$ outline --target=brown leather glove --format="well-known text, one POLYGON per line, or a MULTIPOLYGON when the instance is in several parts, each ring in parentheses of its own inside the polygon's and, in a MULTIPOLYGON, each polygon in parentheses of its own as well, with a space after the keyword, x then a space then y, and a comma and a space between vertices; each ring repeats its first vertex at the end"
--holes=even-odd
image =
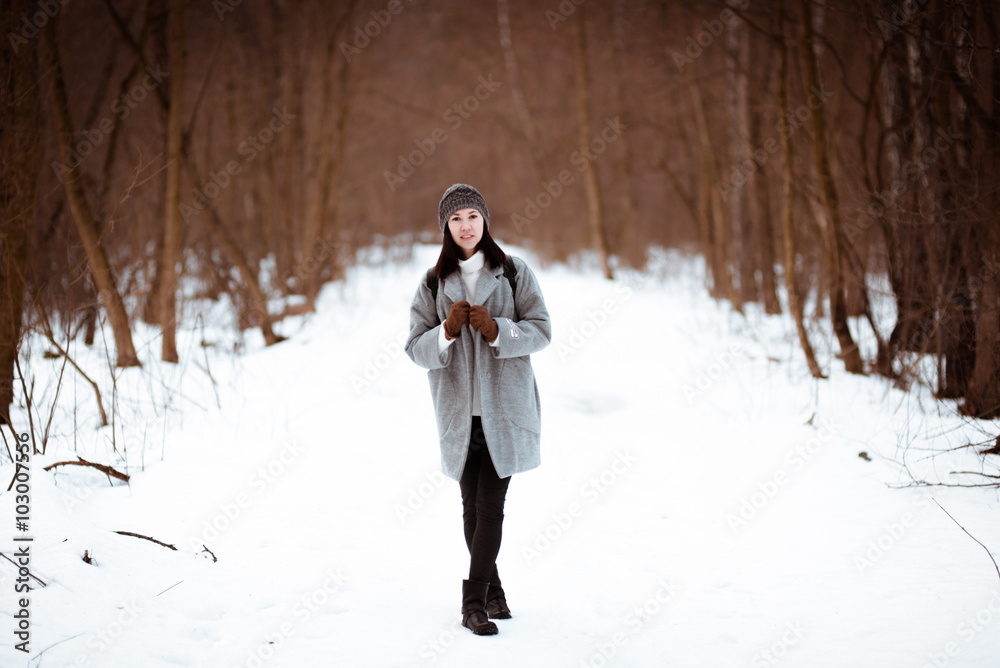
POLYGON ((449 316, 443 324, 447 339, 454 339, 460 336, 462 326, 470 323, 470 305, 468 301, 464 300, 452 304, 450 309, 449 316))
POLYGON ((483 305, 470 306, 469 317, 469 322, 472 328, 479 331, 487 342, 492 343, 496 340, 499 330, 497 323, 491 317, 488 311, 483 305))

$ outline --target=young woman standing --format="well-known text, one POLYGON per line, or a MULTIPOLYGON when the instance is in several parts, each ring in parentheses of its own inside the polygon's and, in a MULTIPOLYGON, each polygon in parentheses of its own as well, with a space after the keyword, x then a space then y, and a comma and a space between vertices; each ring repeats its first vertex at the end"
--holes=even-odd
POLYGON ((439 204, 439 224, 443 233, 442 249, 437 263, 421 281, 411 305, 409 334, 405 347, 408 357, 427 370, 437 421, 443 473, 459 482, 462 496, 464 531, 470 555, 469 578, 462 583, 462 624, 478 635, 496 635, 498 627, 488 619, 506 619, 511 617, 495 564, 502 538, 503 507, 511 476, 540 465, 540 400, 529 356, 547 346, 551 339, 551 325, 542 294, 534 274, 520 258, 507 257, 489 234, 489 211, 480 192, 467 184, 455 184, 446 190, 439 204))

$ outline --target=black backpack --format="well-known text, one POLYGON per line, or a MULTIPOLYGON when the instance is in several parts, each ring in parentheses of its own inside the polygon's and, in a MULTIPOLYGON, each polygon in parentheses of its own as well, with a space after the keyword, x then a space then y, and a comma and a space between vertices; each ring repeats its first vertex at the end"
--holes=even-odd
MULTIPOLYGON (((516 292, 516 284, 517 270, 513 259, 510 255, 505 255, 503 266, 503 273, 511 287, 512 299, 516 292)), ((432 300, 436 302, 439 281, 433 266, 427 272, 425 280, 427 286, 430 290, 432 295, 432 300)))

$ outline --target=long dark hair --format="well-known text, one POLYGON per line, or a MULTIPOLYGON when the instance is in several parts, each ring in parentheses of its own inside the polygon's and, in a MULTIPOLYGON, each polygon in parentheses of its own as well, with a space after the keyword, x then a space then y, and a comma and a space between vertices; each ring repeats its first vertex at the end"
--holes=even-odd
MULTIPOLYGON (((447 225, 443 235, 442 249, 435 267, 435 273, 440 281, 459 269, 458 261, 464 259, 462 250, 453 239, 450 229, 447 225)), ((485 259, 485 264, 492 269, 502 266, 506 255, 490 234, 488 228, 484 225, 482 237, 476 248, 477 251, 482 251, 485 259)))

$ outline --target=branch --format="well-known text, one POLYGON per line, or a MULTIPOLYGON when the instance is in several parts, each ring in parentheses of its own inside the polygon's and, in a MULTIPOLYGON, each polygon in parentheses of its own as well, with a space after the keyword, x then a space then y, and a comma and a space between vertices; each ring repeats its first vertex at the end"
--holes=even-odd
MULTIPOLYGON (((101 394, 97 383, 89 377, 77 363, 72 358, 64 348, 57 342, 49 324, 48 315, 42 306, 43 314, 43 332, 48 340, 57 350, 60 355, 73 366, 74 369, 91 385, 94 390, 101 418, 101 426, 108 426, 108 419, 104 408, 101 394)), ((41 306, 41 301, 39 298, 39 303, 41 306)))
POLYGON ((133 537, 149 541, 175 551, 177 551, 177 549, 174 545, 168 544, 153 538, 143 535, 131 532, 123 531, 115 531, 116 534, 133 537))
POLYGON ((964 532, 985 550, 990 558, 997 572, 998 578, 1000 578, 1000 567, 987 547, 959 524, 957 520, 946 510, 941 505, 935 498, 934 501, 942 511, 958 525, 960 529, 964 532))
POLYGON ((954 475, 976 475, 988 478, 995 479, 1000 479, 1000 475, 993 475, 980 472, 970 471, 952 471, 951 474, 954 475))
POLYGON ((78 461, 67 461, 54 463, 44 468, 46 472, 56 467, 68 465, 77 466, 88 466, 99 470, 109 476, 114 477, 128 483, 129 481, 129 476, 118 471, 106 465, 90 462, 82 458, 78 457, 78 461))
MULTIPOLYGON (((16 567, 20 569, 21 566, 5 554, 2 552, 0 552, 0 556, 6 559, 16 567)), ((35 580, 40 583, 44 588, 47 584, 29 571, 28 575, 35 580)))

